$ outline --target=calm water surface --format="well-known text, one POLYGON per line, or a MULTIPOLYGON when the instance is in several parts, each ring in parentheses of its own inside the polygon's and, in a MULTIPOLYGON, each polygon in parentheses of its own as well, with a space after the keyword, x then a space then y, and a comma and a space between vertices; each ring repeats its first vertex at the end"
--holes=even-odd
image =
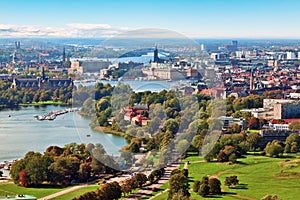
POLYGON ((56 106, 51 106, 39 107, 29 106, 27 107, 21 107, 18 109, 11 110, 9 109, 0 111, 0 162, 6 160, 10 160, 23 157, 26 152, 31 151, 44 152, 47 147, 51 145, 64 146, 64 145, 72 142, 81 143, 86 143, 90 142, 95 143, 101 143, 109 154, 117 155, 121 147, 127 144, 124 138, 109 134, 101 133, 91 130, 89 126, 89 119, 81 116, 76 113, 69 113, 58 116, 54 121, 46 121, 48 120, 40 121, 34 119, 33 115, 42 115, 54 110, 61 110, 68 107, 56 106))

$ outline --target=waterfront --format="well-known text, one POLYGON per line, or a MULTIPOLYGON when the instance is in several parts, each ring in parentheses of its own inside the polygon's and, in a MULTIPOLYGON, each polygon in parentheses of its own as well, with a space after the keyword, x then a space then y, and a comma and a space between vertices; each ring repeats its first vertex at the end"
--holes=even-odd
POLYGON ((47 147, 51 145, 63 146, 66 144, 74 142, 79 143, 101 143, 109 154, 117 155, 121 147, 127 144, 124 138, 91 130, 89 126, 90 119, 81 116, 76 112, 66 114, 58 116, 55 120, 51 121, 46 120, 42 121, 37 120, 32 116, 37 115, 42 115, 57 110, 62 110, 66 108, 62 106, 54 106, 50 105, 48 106, 37 106, 20 107, 17 109, 6 109, 0 111, 0 161, 22 158, 26 152, 31 151, 44 152, 47 147))

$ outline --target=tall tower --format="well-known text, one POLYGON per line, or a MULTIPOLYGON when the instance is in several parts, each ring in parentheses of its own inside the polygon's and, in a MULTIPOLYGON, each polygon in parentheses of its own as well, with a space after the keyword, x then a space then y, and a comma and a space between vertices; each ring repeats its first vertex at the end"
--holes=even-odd
POLYGON ((44 67, 42 67, 42 80, 46 79, 45 78, 45 74, 44 67))
POLYGON ((233 51, 236 51, 237 50, 238 42, 239 41, 233 40, 232 43, 232 47, 233 51))
POLYGON ((250 90, 253 90, 254 89, 253 76, 253 69, 251 69, 250 82, 250 90))
POLYGON ((66 61, 66 57, 65 46, 63 49, 62 59, 63 65, 66 61))
POLYGON ((154 62, 157 63, 159 62, 158 51, 157 46, 155 46, 154 55, 154 62))

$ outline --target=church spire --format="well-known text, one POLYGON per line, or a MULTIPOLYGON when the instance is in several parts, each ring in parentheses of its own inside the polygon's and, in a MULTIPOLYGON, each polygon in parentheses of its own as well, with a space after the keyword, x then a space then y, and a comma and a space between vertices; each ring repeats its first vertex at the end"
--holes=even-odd
POLYGON ((158 52, 157 45, 155 46, 154 55, 154 62, 157 63, 159 62, 158 52))

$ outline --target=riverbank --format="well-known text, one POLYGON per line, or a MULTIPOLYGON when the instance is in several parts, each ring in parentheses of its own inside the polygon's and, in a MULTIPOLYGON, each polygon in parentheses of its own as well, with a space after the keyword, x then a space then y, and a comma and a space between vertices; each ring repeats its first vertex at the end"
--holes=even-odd
POLYGON ((92 130, 99 132, 110 134, 117 136, 122 137, 129 143, 131 141, 132 137, 133 136, 130 136, 124 133, 124 132, 113 130, 109 127, 99 126, 91 126, 92 130))
POLYGON ((72 104, 60 102, 61 101, 56 102, 52 101, 45 101, 41 102, 37 102, 27 103, 23 103, 15 105, 10 106, 4 105, 0 105, 0 110, 5 109, 15 109, 20 107, 35 106, 45 106, 49 105, 58 106, 72 106, 72 104))

